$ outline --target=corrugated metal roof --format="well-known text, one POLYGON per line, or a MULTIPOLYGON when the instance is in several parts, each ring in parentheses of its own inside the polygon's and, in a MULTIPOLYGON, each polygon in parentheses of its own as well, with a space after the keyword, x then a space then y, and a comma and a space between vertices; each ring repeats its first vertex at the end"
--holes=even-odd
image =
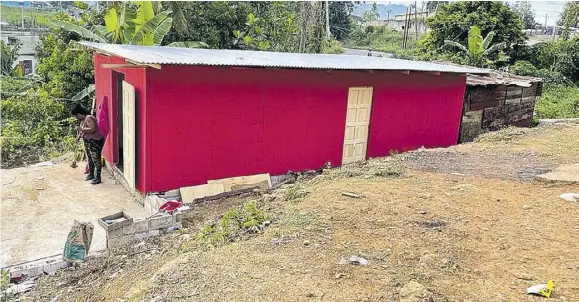
POLYGON ((426 62, 374 57, 352 56, 346 56, 330 54, 316 54, 288 53, 257 51, 231 50, 199 49, 159 46, 147 46, 107 44, 88 42, 79 42, 79 44, 93 49, 124 58, 136 63, 145 64, 176 65, 206 65, 229 66, 260 67, 287 68, 322 69, 376 70, 400 70, 434 72, 488 74, 490 70, 467 67, 445 65, 426 62))
POLYGON ((499 85, 514 85, 522 87, 531 87, 533 83, 543 82, 542 78, 531 77, 515 75, 504 72, 494 71, 494 70, 487 76, 485 76, 470 74, 467 77, 467 85, 474 86, 499 85))

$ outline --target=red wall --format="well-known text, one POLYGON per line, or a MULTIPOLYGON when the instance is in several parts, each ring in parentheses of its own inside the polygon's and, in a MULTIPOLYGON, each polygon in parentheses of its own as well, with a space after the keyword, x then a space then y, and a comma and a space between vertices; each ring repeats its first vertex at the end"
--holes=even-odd
MULTIPOLYGON (((150 179, 150 157, 147 157, 150 148, 147 144, 151 141, 147 135, 149 129, 147 121, 148 105, 146 101, 146 68, 114 69, 113 70, 124 74, 126 81, 134 86, 137 97, 136 114, 137 123, 136 127, 138 135, 136 148, 137 164, 137 187, 139 191, 146 192, 150 185, 148 182, 150 179)), ((110 163, 117 163, 119 158, 117 136, 118 138, 117 112, 118 106, 122 105, 118 102, 116 92, 114 91, 116 84, 116 79, 113 75, 112 69, 104 68, 101 65, 105 63, 125 63, 124 59, 116 57, 110 57, 99 54, 95 54, 94 59, 96 94, 96 107, 98 108, 104 97, 107 96, 109 102, 108 106, 109 110, 109 120, 111 128, 109 135, 107 136, 103 150, 103 157, 110 163)))
MULTIPOLYGON (((352 86, 374 86, 374 95, 368 149, 368 157, 385 156, 392 150, 402 151, 421 147, 440 147, 453 145, 457 142, 466 77, 462 75, 443 74, 439 76, 417 73, 405 74, 394 72, 335 71, 315 70, 286 70, 189 66, 163 66, 161 70, 148 68, 146 72, 146 103, 140 105, 148 111, 140 113, 147 132, 141 132, 140 159, 141 175, 139 189, 144 192, 166 190, 189 185, 203 184, 212 179, 269 172, 273 175, 318 168, 328 162, 335 166, 341 163, 348 89, 352 86)), ((142 73, 135 87, 144 95, 142 73)))

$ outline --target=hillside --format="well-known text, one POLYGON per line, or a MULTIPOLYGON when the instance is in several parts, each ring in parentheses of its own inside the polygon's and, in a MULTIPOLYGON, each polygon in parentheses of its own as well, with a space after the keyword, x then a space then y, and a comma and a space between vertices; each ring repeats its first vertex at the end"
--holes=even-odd
POLYGON ((533 180, 533 176, 565 163, 574 162, 579 151, 579 124, 543 126, 533 129, 508 129, 482 136, 480 141, 444 149, 422 150, 327 170, 319 175, 302 175, 295 184, 288 184, 274 191, 207 203, 197 207, 184 217, 185 230, 141 243, 128 248, 40 279, 37 289, 21 297, 23 301, 415 301, 527 301, 526 288, 553 279, 556 285, 552 297, 558 301, 579 301, 576 277, 579 266, 577 260, 576 215, 579 204, 561 199, 559 194, 579 191, 579 184, 547 183, 533 180), (230 242, 223 244, 208 239, 219 238, 218 228, 230 214, 224 215, 252 201, 257 201, 258 207, 272 222, 258 232, 229 233, 230 242), (352 254, 367 259, 369 265, 352 265, 349 260, 352 254), (361 199, 342 196, 345 191, 360 194, 361 199), (206 239, 196 239, 204 230, 206 239))

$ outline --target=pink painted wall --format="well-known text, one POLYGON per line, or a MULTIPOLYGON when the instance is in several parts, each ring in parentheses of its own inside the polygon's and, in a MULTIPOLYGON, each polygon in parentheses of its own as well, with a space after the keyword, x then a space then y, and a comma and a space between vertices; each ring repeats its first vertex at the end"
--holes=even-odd
POLYGON ((466 76, 462 75, 444 74, 439 76, 416 73, 379 72, 306 70, 184 66, 163 66, 161 70, 147 68, 145 85, 138 83, 142 94, 146 85, 146 103, 141 105, 148 111, 140 113, 147 132, 141 132, 141 184, 139 188, 142 192, 161 191, 191 185, 202 184, 211 179, 270 172, 273 175, 318 168, 328 162, 335 166, 341 163, 348 90, 352 86, 374 86, 374 95, 369 138, 368 157, 386 156, 391 150, 404 151, 421 147, 441 147, 453 145, 457 141, 466 76))
MULTIPOLYGON (((150 129, 148 121, 148 106, 146 90, 146 68, 126 68, 124 69, 113 69, 116 71, 124 74, 126 81, 134 86, 137 98, 136 102, 137 135, 138 135, 136 148, 137 164, 137 189, 142 192, 147 192, 150 187, 149 181, 151 177, 149 168, 151 158, 149 155, 150 149, 149 145, 151 141, 147 134, 150 129)), ((112 69, 102 68, 101 64, 110 63, 125 63, 124 59, 116 57, 110 57, 99 54, 95 54, 94 59, 96 94, 96 107, 98 108, 106 95, 109 102, 108 106, 109 110, 109 122, 111 127, 109 135, 107 136, 103 150, 103 156, 110 164, 118 163, 119 158, 118 149, 118 131, 117 114, 118 106, 123 106, 119 102, 115 91, 116 85, 116 79, 112 69)))

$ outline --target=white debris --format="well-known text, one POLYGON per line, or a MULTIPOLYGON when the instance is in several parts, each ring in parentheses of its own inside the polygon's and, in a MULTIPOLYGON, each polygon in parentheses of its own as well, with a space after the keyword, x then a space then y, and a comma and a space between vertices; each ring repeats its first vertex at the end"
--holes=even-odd
POLYGON ((32 290, 36 285, 34 281, 35 280, 29 280, 22 283, 9 286, 4 293, 9 294, 17 294, 26 292, 32 290))
POLYGON ((351 256, 349 260, 351 264, 358 265, 368 265, 369 263, 369 261, 361 257, 353 255, 354 256, 351 256))
POLYGON ((561 194, 560 197, 567 201, 574 202, 575 202, 579 201, 579 193, 563 193, 565 194, 561 194))
POLYGON ((46 162, 41 162, 34 165, 32 166, 35 167, 51 166, 56 165, 53 162, 49 161, 44 161, 46 162))

